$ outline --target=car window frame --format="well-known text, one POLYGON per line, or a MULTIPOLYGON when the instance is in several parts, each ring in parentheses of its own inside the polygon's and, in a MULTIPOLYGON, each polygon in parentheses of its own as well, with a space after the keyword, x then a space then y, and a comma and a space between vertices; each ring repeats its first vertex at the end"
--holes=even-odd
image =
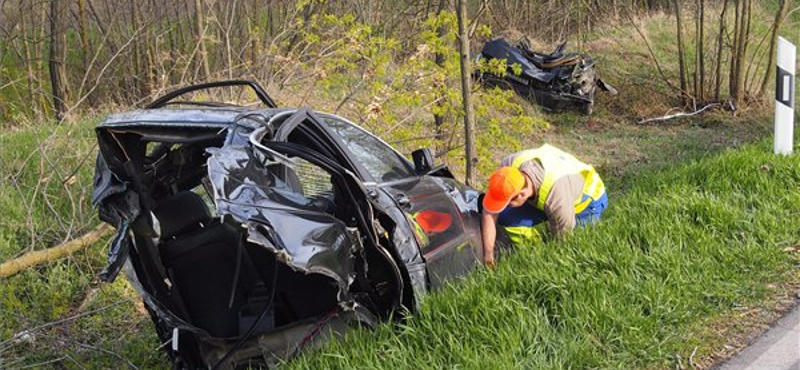
MULTIPOLYGON (((367 179, 371 180, 372 178, 369 172, 364 168, 362 164, 349 149, 343 139, 338 135, 325 123, 323 118, 319 116, 319 113, 306 108, 302 108, 294 111, 281 123, 275 133, 277 141, 289 142, 288 138, 296 129, 308 129, 311 127, 304 127, 303 122, 308 121, 309 125, 315 126, 321 131, 322 135, 310 132, 308 134, 323 142, 326 141, 336 153, 330 153, 330 155, 341 156, 346 163, 340 163, 338 164, 350 171, 365 184, 367 179)), ((338 163, 341 160, 334 158, 330 158, 338 163)))
POLYGON ((384 146, 398 158, 410 175, 402 178, 389 181, 378 181, 363 165, 356 155, 350 149, 341 136, 333 131, 326 122, 322 122, 326 130, 330 130, 343 151, 347 153, 351 160, 358 163, 364 173, 361 175, 366 175, 366 177, 362 176, 363 180, 367 178, 371 181, 364 182, 380 186, 400 183, 416 179, 420 177, 409 160, 401 153, 382 139, 368 130, 345 118, 333 114, 322 112, 317 112, 317 116, 324 121, 326 118, 335 120, 351 126, 369 136, 377 140, 380 144, 384 146))

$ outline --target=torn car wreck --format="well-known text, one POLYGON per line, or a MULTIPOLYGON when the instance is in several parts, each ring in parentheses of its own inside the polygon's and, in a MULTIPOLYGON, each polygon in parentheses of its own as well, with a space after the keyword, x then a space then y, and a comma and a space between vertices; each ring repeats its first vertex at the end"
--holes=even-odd
POLYGON ((508 67, 504 75, 500 76, 490 73, 479 73, 477 77, 486 85, 512 89, 526 99, 541 106, 548 111, 558 112, 566 110, 574 110, 587 114, 592 113, 597 89, 616 95, 618 91, 598 77, 594 61, 589 55, 575 53, 565 53, 566 42, 559 45, 553 52, 548 54, 532 50, 524 37, 513 46, 501 37, 487 42, 478 58, 505 60, 508 67))
MULTIPOLYGON (((455 181, 445 166, 434 167, 426 149, 414 153, 415 165, 372 134, 340 117, 304 109, 277 109, 271 100, 262 99, 267 108, 257 109, 192 103, 192 109, 167 107, 181 94, 173 94, 147 109, 110 116, 96 128, 100 150, 96 167, 94 201, 102 220, 118 228, 109 248, 107 267, 100 276, 111 282, 123 268, 144 301, 164 348, 176 369, 228 369, 270 367, 353 326, 370 326, 406 308, 413 311, 424 293, 451 278, 464 275, 474 267, 481 254, 477 191, 455 181)), ((249 81, 228 81, 213 86, 242 85, 261 88, 249 81)), ((191 92, 209 85, 199 85, 185 89, 191 92)))

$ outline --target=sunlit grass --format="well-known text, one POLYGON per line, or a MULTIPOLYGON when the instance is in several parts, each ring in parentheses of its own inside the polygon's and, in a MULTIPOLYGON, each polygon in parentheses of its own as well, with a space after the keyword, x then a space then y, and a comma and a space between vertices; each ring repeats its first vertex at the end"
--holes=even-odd
MULTIPOLYGON (((676 354, 687 358, 693 350, 686 341, 701 333, 686 331, 695 322, 730 311, 733 307, 764 298, 768 283, 782 280, 797 261, 782 248, 800 243, 800 225, 793 221, 800 210, 800 170, 798 157, 777 157, 767 153, 767 145, 760 145, 675 167, 672 171, 645 175, 634 181, 629 192, 612 200, 608 216, 597 226, 578 231, 563 240, 547 245, 523 248, 501 262, 496 272, 479 272, 427 298, 420 312, 398 327, 384 325, 373 331, 359 331, 289 364, 291 369, 346 368, 396 369, 487 368, 563 369, 606 368, 658 368, 672 365, 676 354)), ((701 346, 699 353, 710 350, 701 346)))

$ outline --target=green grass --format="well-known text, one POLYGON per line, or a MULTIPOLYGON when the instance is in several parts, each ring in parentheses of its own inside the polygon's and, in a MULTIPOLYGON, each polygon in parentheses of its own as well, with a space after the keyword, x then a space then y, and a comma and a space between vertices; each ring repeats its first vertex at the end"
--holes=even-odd
POLYGON ((70 257, 37 268, 29 269, 4 281, 0 286, 0 323, 0 368, 7 369, 27 368, 42 369, 53 369, 55 361, 70 369, 90 368, 96 369, 126 368, 121 359, 128 359, 140 368, 168 368, 164 353, 157 350, 159 344, 151 322, 144 312, 138 297, 125 278, 120 278, 112 284, 99 283, 94 277, 104 264, 105 243, 99 243, 70 257), (18 336, 26 330, 31 330, 27 336, 18 336))
POLYGON ((676 120, 656 125, 640 125, 619 121, 603 112, 592 117, 565 115, 559 116, 560 121, 556 128, 547 133, 542 140, 562 148, 595 166, 606 182, 612 195, 624 193, 632 184, 641 171, 668 171, 673 165, 704 158, 772 136, 771 112, 761 111, 739 117, 733 117, 727 112, 714 112, 703 116, 676 120))
MULTIPOLYGON (((157 340, 149 319, 140 310, 137 296, 124 278, 110 285, 101 284, 95 277, 105 264, 106 239, 69 257, 29 269, 8 279, 0 279, 0 368, 11 369, 43 363, 60 358, 67 367, 77 363, 94 368, 119 368, 117 355, 134 359, 140 367, 164 367, 161 352, 155 350, 157 340), (66 319, 63 323, 36 330, 24 340, 11 340, 14 335, 46 323, 66 319), (96 313, 84 315, 97 309, 102 309, 96 313)), ((98 119, 89 118, 76 122, 66 122, 58 126, 47 122, 0 134, 0 209, 3 213, 0 223, 0 261, 11 259, 27 251, 43 249, 80 235, 98 223, 96 212, 91 205, 92 179, 96 149, 93 127, 98 119)), ((32 368, 53 368, 54 364, 50 363, 32 368)))
MULTIPOLYGON (((688 359, 701 332, 689 332, 690 325, 764 298, 768 292, 767 283, 783 281, 798 261, 781 249, 800 243, 800 225, 793 221, 800 213, 800 192, 788 190, 800 187, 800 158, 775 157, 764 144, 726 153, 662 172, 646 174, 634 180, 628 193, 612 199, 609 213, 601 223, 551 244, 524 248, 502 260, 496 272, 482 271, 425 299, 420 312, 398 327, 383 325, 372 331, 359 331, 289 364, 288 369, 339 368, 401 369, 490 368, 582 369, 587 368, 666 368, 674 365, 675 354, 688 359)), ((698 358, 712 349, 700 344, 698 358)))
MULTIPOLYGON (((573 114, 543 115, 534 108, 524 113, 552 123, 550 131, 503 127, 520 140, 497 142, 491 130, 480 131, 479 144, 493 156, 481 159, 481 169, 490 168, 517 145, 536 146, 548 141, 595 165, 610 187, 612 207, 603 223, 553 244, 522 250, 502 260, 497 273, 480 272, 424 300, 422 311, 400 326, 382 325, 373 331, 360 331, 290 364, 289 368, 673 368, 675 354, 685 359, 699 345, 696 361, 726 343, 709 329, 740 305, 766 305, 767 284, 797 280, 787 274, 798 261, 780 249, 800 242, 798 227, 790 221, 798 217, 798 159, 769 156, 767 144, 729 151, 770 135, 771 108, 757 107, 734 118, 722 112, 650 125, 635 125, 640 118, 661 115, 679 104, 660 80, 638 35, 627 26, 600 30, 581 46, 597 59, 601 75, 621 89, 619 96, 600 95, 596 113, 590 117, 573 114)), ((169 368, 150 322, 135 293, 123 278, 108 286, 94 279, 105 263, 105 241, 61 260, 42 265, 0 282, 0 368, 54 368, 55 364, 36 365, 59 359, 64 368, 119 368, 122 357, 142 368, 169 368), (13 334, 48 322, 85 315, 36 331, 30 340, 6 342, 13 334)), ((14 129, 0 134, 0 262, 29 251, 49 247, 89 230, 98 222, 90 203, 95 144, 92 128, 98 119, 90 118, 57 126, 50 123, 25 124, 2 122, 0 126, 14 129)), ((672 20, 658 15, 644 23, 652 45, 666 72, 675 77, 672 20)), ((800 11, 784 26, 785 34, 795 42, 800 35, 800 11)), ((499 112, 497 118, 506 126, 509 118, 499 112)))
POLYGON ((26 128, 0 134, 0 206, 5 216, 0 221, 0 260, 6 260, 26 251, 49 247, 79 235, 97 223, 95 213, 90 204, 91 199, 93 167, 96 150, 96 140, 91 129, 98 119, 88 118, 77 122, 54 125, 50 122, 32 124, 26 128))

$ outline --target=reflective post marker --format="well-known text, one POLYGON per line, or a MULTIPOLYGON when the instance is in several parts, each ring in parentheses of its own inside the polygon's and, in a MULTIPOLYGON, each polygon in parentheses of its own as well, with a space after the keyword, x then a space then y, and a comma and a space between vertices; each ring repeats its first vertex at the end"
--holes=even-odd
POLYGON ((796 49, 796 46, 780 36, 777 49, 776 96, 776 100, 774 130, 774 153, 788 155, 792 153, 793 145, 793 137, 795 94, 796 49))

